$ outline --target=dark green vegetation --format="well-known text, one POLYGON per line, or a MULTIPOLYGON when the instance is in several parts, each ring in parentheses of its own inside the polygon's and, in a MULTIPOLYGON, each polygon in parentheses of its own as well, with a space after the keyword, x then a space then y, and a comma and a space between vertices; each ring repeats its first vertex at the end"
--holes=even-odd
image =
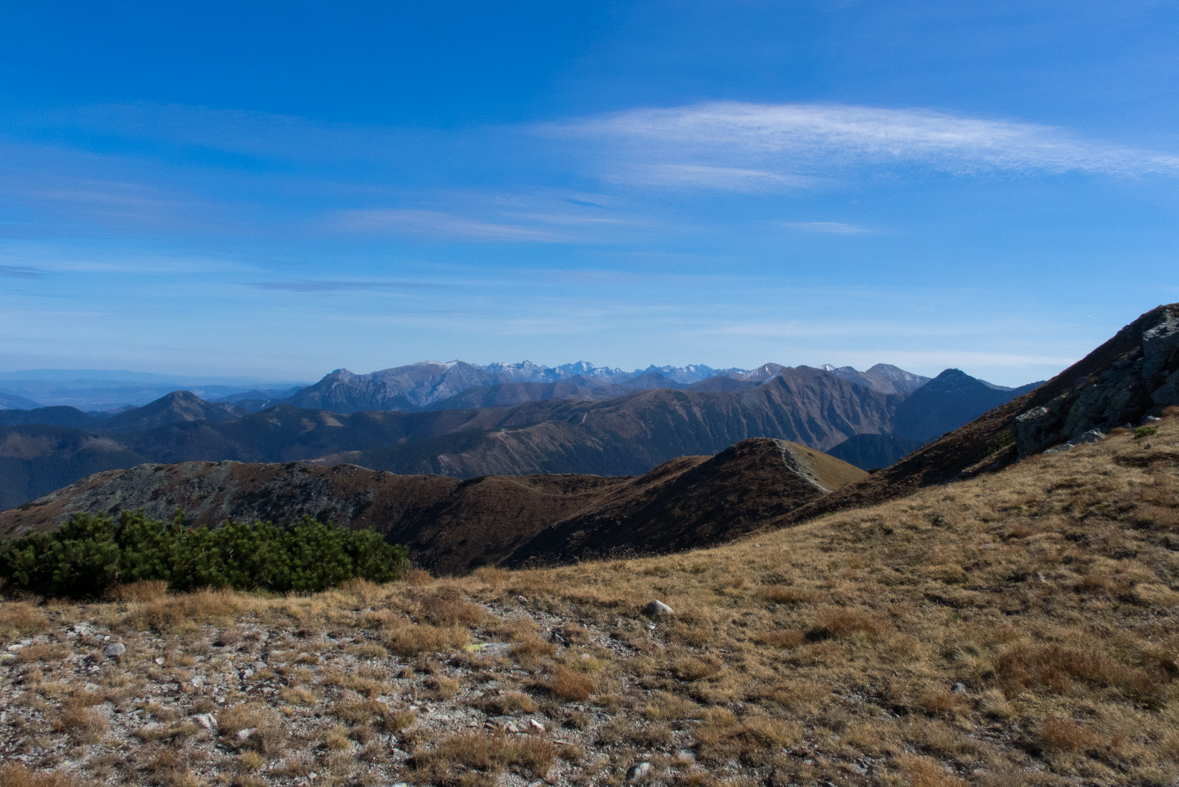
POLYGON ((142 512, 123 512, 117 520, 102 515, 78 514, 53 533, 33 533, 5 544, 0 552, 0 574, 7 590, 56 597, 97 598, 115 585, 146 581, 164 581, 174 591, 208 587, 250 590, 318 592, 355 578, 384 583, 402 577, 408 564, 406 548, 388 544, 373 530, 347 530, 306 517, 288 529, 265 522, 228 523, 217 529, 184 527, 180 515, 171 523, 146 517, 142 512))

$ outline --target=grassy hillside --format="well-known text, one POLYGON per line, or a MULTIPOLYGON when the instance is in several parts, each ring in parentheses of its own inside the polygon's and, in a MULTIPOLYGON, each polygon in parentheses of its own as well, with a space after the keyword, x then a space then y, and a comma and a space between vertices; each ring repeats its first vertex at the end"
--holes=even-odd
POLYGON ((845 511, 711 550, 516 572, 488 568, 464 579, 434 580, 422 575, 381 587, 360 583, 327 594, 278 598, 212 593, 164 597, 150 587, 126 587, 117 601, 87 605, 8 601, 0 605, 0 645, 17 645, 2 661, 0 740, 4 785, 122 782, 192 784, 317 784, 526 784, 544 777, 555 783, 986 785, 1171 785, 1179 775, 1179 422, 1172 416, 1143 431, 1117 433, 1099 443, 1030 458, 994 474, 933 488, 868 508, 845 511), (648 617, 642 608, 656 597, 673 607, 674 615, 648 617), (127 653, 103 655, 117 641, 127 653))

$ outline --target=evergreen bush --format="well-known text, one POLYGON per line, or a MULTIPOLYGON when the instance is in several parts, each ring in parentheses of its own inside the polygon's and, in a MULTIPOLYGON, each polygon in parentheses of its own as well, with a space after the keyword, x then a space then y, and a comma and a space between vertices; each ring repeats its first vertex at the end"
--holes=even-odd
POLYGON ((408 567, 407 548, 386 543, 376 531, 338 528, 306 517, 287 529, 263 521, 228 523, 218 528, 184 527, 180 511, 173 523, 149 518, 141 511, 121 513, 117 520, 105 515, 77 514, 55 532, 29 534, 0 546, 0 575, 6 592, 95 599, 113 585, 143 581, 164 580, 172 590, 182 591, 205 587, 282 592, 317 592, 356 578, 383 583, 403 577, 408 567))

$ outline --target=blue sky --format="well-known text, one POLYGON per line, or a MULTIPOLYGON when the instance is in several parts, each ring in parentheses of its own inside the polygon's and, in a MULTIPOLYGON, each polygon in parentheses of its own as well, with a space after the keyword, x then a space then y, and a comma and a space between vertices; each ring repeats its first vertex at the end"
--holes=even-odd
POLYGON ((97 3, 8 2, 0 15, 0 369, 107 368, 159 373, 313 380, 337 366, 364 372, 424 359, 558 363, 580 360, 613 366, 891 363, 929 375, 951 365, 998 383, 1017 384, 1054 375, 1143 311, 1179 299, 1179 11, 1173 3, 730 2, 718 3, 97 3))

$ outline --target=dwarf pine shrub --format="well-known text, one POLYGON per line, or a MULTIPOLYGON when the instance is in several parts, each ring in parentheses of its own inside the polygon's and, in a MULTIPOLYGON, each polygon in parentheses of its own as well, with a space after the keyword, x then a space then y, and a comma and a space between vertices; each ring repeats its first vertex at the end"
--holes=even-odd
POLYGON ((182 591, 205 587, 282 592, 318 592, 355 578, 384 583, 403 577, 408 567, 407 549, 386 543, 374 530, 347 530, 305 517, 287 529, 263 521, 229 523, 217 528, 184 526, 180 515, 172 522, 150 519, 141 512, 123 512, 117 520, 105 515, 77 514, 55 532, 33 533, 7 543, 0 549, 0 572, 6 592, 96 599, 112 586, 147 581, 166 581, 170 590, 182 591))

